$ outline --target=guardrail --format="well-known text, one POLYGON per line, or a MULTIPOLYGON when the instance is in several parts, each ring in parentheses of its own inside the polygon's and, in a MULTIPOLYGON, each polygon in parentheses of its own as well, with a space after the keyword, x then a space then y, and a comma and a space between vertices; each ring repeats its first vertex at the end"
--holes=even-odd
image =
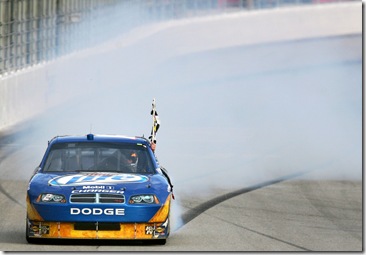
POLYGON ((102 0, 0 0, 0 75, 3 76, 11 72, 65 55, 83 48, 92 46, 124 33, 134 27, 149 22, 156 22, 164 20, 223 13, 237 11, 247 11, 255 9, 272 8, 295 5, 340 2, 332 0, 102 0))

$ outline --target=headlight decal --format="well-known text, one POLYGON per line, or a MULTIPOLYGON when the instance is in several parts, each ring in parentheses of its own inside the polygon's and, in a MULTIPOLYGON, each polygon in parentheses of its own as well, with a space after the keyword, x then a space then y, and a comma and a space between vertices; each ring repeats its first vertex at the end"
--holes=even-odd
POLYGON ((37 202, 54 203, 66 203, 66 201, 65 196, 59 194, 47 193, 43 193, 39 195, 37 199, 37 202))
POLYGON ((155 195, 149 194, 145 194, 141 195, 135 195, 130 197, 129 202, 131 204, 159 204, 159 200, 158 199, 155 195))

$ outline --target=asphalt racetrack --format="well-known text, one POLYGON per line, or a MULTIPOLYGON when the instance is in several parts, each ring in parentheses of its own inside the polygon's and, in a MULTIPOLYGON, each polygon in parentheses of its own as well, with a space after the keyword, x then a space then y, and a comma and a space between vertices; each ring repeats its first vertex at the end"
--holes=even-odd
POLYGON ((214 50, 152 61, 153 52, 148 47, 134 46, 127 51, 116 49, 102 56, 91 56, 84 60, 78 59, 50 72, 50 81, 55 87, 62 83, 81 87, 83 92, 77 97, 7 131, 2 131, 0 139, 0 250, 5 251, 264 251, 363 251, 362 142, 362 35, 352 35, 345 37, 319 38, 308 40, 214 50), (39 162, 50 138, 64 134, 115 133, 134 135, 150 134, 150 102, 154 96, 157 100, 157 107, 162 123, 158 136, 157 157, 170 173, 173 181, 176 199, 172 209, 172 232, 165 246, 128 242, 100 242, 27 244, 25 238, 25 199, 28 179, 39 162), (102 84, 99 89, 92 84, 102 84))

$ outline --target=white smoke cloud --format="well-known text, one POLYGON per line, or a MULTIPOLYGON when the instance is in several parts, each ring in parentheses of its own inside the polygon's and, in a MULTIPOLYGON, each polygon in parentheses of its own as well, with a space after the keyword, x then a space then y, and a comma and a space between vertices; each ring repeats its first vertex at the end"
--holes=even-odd
MULTIPOLYGON (((157 156, 171 174, 177 195, 206 193, 218 188, 234 189, 294 173, 313 170, 312 174, 301 178, 351 179, 360 180, 362 173, 361 165, 362 161, 361 148, 362 133, 361 112, 362 107, 361 36, 292 42, 243 47, 239 46, 181 55, 181 51, 174 49, 174 37, 165 36, 161 37, 152 36, 127 45, 117 41, 105 45, 100 54, 99 49, 84 52, 82 56, 77 55, 61 59, 48 67, 49 99, 66 96, 71 97, 62 104, 48 110, 32 122, 31 141, 38 146, 30 163, 38 164, 48 140, 55 135, 99 133, 149 136, 151 123, 150 110, 152 98, 156 98, 158 111, 162 124, 157 136, 158 140, 157 156), (170 45, 169 50, 160 45, 170 45), (345 43, 350 50, 344 51, 345 43), (166 38, 164 42, 156 39, 166 38)), ((32 168, 21 163, 20 169, 30 175, 32 168)), ((190 33, 189 44, 195 35, 190 33)), ((207 30, 215 29, 207 23, 207 30)), ((26 143, 23 136, 17 140, 26 143)))

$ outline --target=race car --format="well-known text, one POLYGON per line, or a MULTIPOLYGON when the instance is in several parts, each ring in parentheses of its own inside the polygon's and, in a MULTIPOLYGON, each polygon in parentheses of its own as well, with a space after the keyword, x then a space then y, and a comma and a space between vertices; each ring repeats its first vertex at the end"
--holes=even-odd
POLYGON ((169 219, 172 196, 172 185, 165 169, 160 166, 150 146, 150 141, 142 137, 130 137, 114 135, 99 135, 89 134, 84 136, 59 136, 52 139, 49 143, 42 161, 35 171, 29 182, 27 193, 26 239, 30 243, 46 239, 109 239, 132 240, 154 240, 159 244, 165 244, 170 232, 170 224, 169 219))

